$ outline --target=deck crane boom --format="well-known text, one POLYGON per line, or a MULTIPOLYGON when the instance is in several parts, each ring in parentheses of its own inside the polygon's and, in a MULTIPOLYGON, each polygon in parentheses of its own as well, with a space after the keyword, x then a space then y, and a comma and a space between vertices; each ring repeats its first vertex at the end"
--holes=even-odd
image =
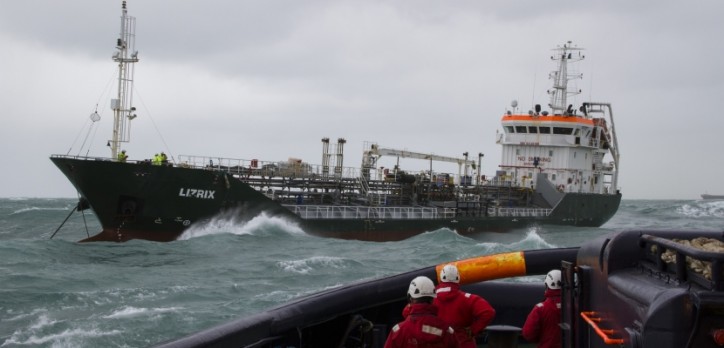
POLYGON ((471 166, 475 169, 475 161, 469 160, 467 158, 467 152, 463 154, 466 156, 464 158, 460 158, 424 153, 395 149, 379 147, 377 144, 371 144, 365 152, 364 150, 363 163, 363 173, 369 173, 369 169, 374 169, 378 159, 383 156, 394 156, 398 158, 398 165, 399 163, 399 158, 410 158, 430 161, 430 172, 432 172, 432 162, 435 161, 440 162, 457 163, 459 167, 465 166, 465 171, 467 174, 467 167, 471 166))
POLYGON ((381 148, 374 145, 373 146, 370 151, 370 155, 379 157, 384 156, 394 156, 402 158, 410 158, 434 161, 456 163, 459 165, 472 165, 476 162, 462 158, 458 158, 446 156, 443 156, 432 154, 421 153, 404 150, 400 150, 387 148, 381 148))

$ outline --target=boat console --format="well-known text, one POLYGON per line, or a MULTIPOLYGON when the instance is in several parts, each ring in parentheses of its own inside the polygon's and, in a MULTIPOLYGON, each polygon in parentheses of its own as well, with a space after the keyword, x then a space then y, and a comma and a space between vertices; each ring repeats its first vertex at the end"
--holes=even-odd
POLYGON ((724 343, 724 285, 722 279, 722 264, 724 260, 724 232, 641 231, 625 231, 597 239, 580 247, 576 264, 563 262, 564 285, 563 298, 563 329, 564 347, 602 347, 615 346, 636 348, 641 347, 721 347, 724 343))

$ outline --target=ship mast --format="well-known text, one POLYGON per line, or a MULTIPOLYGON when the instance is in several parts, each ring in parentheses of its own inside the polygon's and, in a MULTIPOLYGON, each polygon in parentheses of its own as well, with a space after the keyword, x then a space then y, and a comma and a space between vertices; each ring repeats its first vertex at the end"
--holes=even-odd
POLYGON ((549 106, 554 115, 559 115, 570 114, 572 110, 568 110, 567 99, 568 95, 575 95, 580 93, 580 90, 574 91, 568 91, 568 80, 578 79, 582 78, 582 74, 568 74, 568 63, 582 60, 586 57, 581 54, 582 48, 572 47, 572 42, 569 41, 561 47, 554 49, 554 55, 550 58, 555 61, 559 61, 558 70, 550 73, 549 78, 554 80, 552 88, 548 92, 551 97, 549 106), (577 50, 577 54, 573 53, 577 50))
POLYGON ((135 50, 135 17, 127 15, 126 1, 123 0, 121 21, 120 36, 117 40, 116 47, 117 50, 111 58, 118 63, 119 74, 118 75, 118 91, 117 98, 111 100, 111 107, 114 112, 114 122, 112 138, 109 142, 112 158, 116 160, 121 143, 126 143, 130 141, 130 121, 136 117, 135 111, 135 107, 132 107, 132 98, 134 63, 138 62, 138 51, 135 50))

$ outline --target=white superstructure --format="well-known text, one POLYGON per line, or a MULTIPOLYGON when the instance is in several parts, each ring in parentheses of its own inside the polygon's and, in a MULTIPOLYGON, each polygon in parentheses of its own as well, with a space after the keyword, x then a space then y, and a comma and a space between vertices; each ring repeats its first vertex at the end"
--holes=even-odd
POLYGON ((523 187, 535 187, 538 173, 546 177, 558 190, 566 192, 613 194, 617 191, 617 182, 619 155, 613 120, 611 105, 607 103, 586 102, 579 106, 567 105, 567 97, 581 91, 569 91, 568 82, 572 79, 581 78, 581 74, 568 74, 569 64, 586 58, 581 54, 581 48, 573 47, 570 42, 555 49, 551 59, 557 62, 557 70, 551 73, 550 78, 554 80, 553 87, 549 92, 551 99, 547 110, 542 110, 541 105, 535 105, 534 109, 524 114, 517 112, 517 101, 511 104, 513 110, 508 110, 502 118, 503 132, 498 134, 497 143, 502 144, 502 158, 499 170, 496 174, 495 180, 523 187))

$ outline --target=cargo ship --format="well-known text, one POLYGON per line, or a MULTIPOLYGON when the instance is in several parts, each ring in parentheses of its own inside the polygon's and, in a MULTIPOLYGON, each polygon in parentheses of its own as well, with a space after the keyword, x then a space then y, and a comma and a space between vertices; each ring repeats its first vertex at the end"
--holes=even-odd
POLYGON ((701 193, 701 198, 704 200, 724 200, 724 195, 703 194, 702 195, 701 193))
MULTIPOLYGON (((584 59, 581 49, 568 42, 552 50, 555 69, 551 74, 550 102, 545 109, 539 103, 523 113, 515 100, 501 117, 502 129, 494 139, 502 148, 502 159, 494 175, 482 175, 482 153, 452 157, 385 147, 373 142, 365 142, 359 167, 345 166, 344 137, 334 142, 327 138, 321 139, 321 164, 315 165, 297 158, 279 161, 186 155, 174 156, 170 159, 128 160, 121 146, 130 141, 131 122, 138 116, 132 102, 134 64, 139 61, 135 43, 135 18, 128 15, 125 0, 122 6, 121 29, 112 60, 118 64, 118 91, 110 103, 114 114, 113 134, 107 144, 111 157, 52 155, 51 159, 77 190, 79 198, 77 210, 92 209, 103 229, 82 241, 126 241, 132 239, 171 241, 193 226, 200 226, 214 219, 241 221, 263 214, 280 217, 297 225, 308 234, 325 237, 371 241, 397 241, 425 232, 446 228, 463 235, 485 232, 503 232, 532 225, 547 224, 599 227, 616 214, 621 198, 618 182, 619 152, 610 103, 584 102, 579 107, 568 103, 568 97, 581 92, 568 87, 569 81, 583 77, 573 72, 574 64, 584 59), (405 170, 401 161, 422 161, 423 170, 405 170), (441 163, 458 167, 457 173, 448 173, 434 169, 441 163), (394 164, 382 165, 388 159, 394 164)), ((90 118, 95 122, 100 118, 95 112, 90 118)))

